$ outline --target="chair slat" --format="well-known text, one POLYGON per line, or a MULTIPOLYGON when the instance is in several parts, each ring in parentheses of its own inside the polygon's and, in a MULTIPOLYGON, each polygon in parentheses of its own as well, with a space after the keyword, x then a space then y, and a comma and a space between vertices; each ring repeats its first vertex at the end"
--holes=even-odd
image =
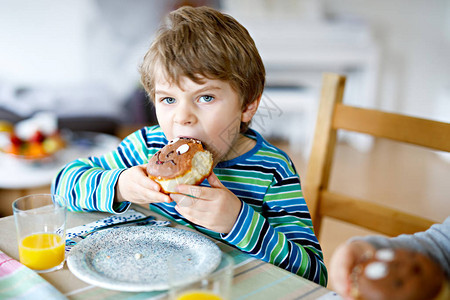
POLYGON ((396 236, 402 234, 411 234, 428 229, 434 223, 427 219, 378 204, 360 199, 349 197, 341 194, 328 191, 322 191, 320 195, 320 211, 322 215, 328 216, 382 233, 389 236, 396 236))
POLYGON ((311 153, 315 153, 310 158, 306 178, 307 185, 304 186, 307 195, 306 199, 311 215, 315 230, 318 236, 320 232, 320 219, 316 212, 318 209, 319 194, 317 193, 320 188, 326 188, 328 184, 328 180, 331 166, 330 162, 334 154, 336 139, 336 130, 332 130, 332 119, 334 112, 334 102, 342 102, 345 83, 345 78, 335 74, 327 74, 321 93, 321 101, 318 114, 322 117, 317 120, 314 138, 311 153))
POLYGON ((426 147, 438 150, 450 152, 450 123, 446 123, 430 120, 391 113, 368 109, 349 106, 340 103, 336 104, 333 125, 333 129, 343 129, 372 135, 426 147))

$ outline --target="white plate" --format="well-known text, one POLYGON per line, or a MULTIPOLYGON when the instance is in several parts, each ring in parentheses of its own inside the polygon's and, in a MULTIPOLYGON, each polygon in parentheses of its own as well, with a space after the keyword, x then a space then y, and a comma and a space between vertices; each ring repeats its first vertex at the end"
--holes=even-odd
MULTIPOLYGON (((177 278, 187 282, 210 273, 216 269, 221 260, 221 252, 218 246, 206 237, 194 232, 176 228, 135 226, 137 227, 125 227, 100 231, 79 242, 70 252, 67 258, 67 263, 70 270, 76 277, 88 283, 108 289, 133 292, 165 290, 169 288, 169 278, 168 271, 169 261, 176 261, 180 265, 176 268, 177 278)), ((180 280, 177 284, 183 283, 180 280)))

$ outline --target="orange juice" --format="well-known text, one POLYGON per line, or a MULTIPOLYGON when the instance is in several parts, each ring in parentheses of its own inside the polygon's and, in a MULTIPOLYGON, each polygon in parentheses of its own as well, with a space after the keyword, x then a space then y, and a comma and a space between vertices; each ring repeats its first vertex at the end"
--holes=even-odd
POLYGON ((222 297, 219 296, 211 292, 205 291, 190 291, 181 295, 176 299, 179 300, 223 300, 222 297))
POLYGON ((32 269, 37 270, 46 270, 57 266, 64 260, 65 252, 65 246, 64 239, 59 235, 52 233, 36 233, 26 237, 19 243, 19 250, 20 262, 32 269))

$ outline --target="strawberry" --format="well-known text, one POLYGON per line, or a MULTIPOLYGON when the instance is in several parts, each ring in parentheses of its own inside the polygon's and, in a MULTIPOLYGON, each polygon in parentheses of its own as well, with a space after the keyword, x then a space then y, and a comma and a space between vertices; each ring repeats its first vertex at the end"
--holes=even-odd
POLYGON ((33 136, 31 137, 30 142, 37 143, 42 143, 44 141, 45 137, 42 133, 41 131, 37 130, 33 136))
POLYGON ((23 141, 14 134, 11 134, 10 139, 12 144, 15 146, 19 147, 23 142, 23 141))

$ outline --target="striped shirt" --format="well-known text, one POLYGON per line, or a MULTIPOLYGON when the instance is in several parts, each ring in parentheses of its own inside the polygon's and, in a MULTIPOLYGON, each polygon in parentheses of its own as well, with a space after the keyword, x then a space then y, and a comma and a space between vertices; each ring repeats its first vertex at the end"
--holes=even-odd
MULTIPOLYGON (((176 203, 151 203, 150 209, 176 222, 195 229, 257 258, 285 269, 324 286, 327 282, 327 271, 323 261, 322 251, 313 230, 311 218, 302 193, 299 176, 288 156, 283 152, 266 141, 260 134, 253 130, 248 130, 246 136, 255 140, 256 144, 252 150, 234 159, 218 163, 213 170, 224 186, 234 193, 242 202, 241 210, 231 231, 227 234, 215 232, 190 222, 177 212, 174 207, 176 203)), ((116 183, 121 172, 130 167, 147 163, 150 157, 168 143, 167 139, 159 126, 141 128, 124 139, 116 150, 101 156, 78 159, 66 165, 57 175, 53 181, 52 192, 64 196, 68 201, 68 209, 76 211, 102 211, 114 213, 124 212, 129 206, 128 202, 114 202, 116 183)), ((206 180, 201 185, 210 186, 206 180)))

